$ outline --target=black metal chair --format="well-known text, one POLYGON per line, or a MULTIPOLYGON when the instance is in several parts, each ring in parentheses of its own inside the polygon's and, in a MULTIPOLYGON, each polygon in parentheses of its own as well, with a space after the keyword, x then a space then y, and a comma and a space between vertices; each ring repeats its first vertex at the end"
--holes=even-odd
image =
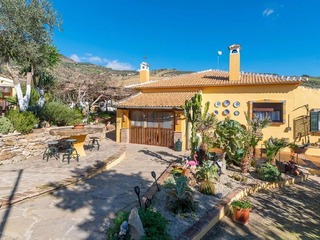
POLYGON ((55 157, 57 161, 60 157, 59 152, 57 147, 58 141, 50 141, 49 143, 48 141, 48 146, 45 151, 43 155, 43 161, 46 158, 47 161, 50 159, 48 158, 55 157))
POLYGON ((79 154, 78 154, 76 149, 73 147, 73 143, 77 141, 76 139, 68 139, 65 141, 69 143, 69 147, 65 152, 63 155, 62 160, 63 162, 66 157, 69 165, 70 162, 70 159, 73 158, 75 158, 78 163, 79 161, 79 154))

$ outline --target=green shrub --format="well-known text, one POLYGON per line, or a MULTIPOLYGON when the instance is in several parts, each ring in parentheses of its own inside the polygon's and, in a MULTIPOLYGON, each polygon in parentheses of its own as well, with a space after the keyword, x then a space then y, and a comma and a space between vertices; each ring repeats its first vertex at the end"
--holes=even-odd
POLYGON ((159 212, 157 212, 150 208, 148 208, 145 212, 143 209, 139 209, 139 215, 143 224, 146 236, 142 239, 147 240, 159 240, 157 239, 165 240, 169 240, 171 239, 169 235, 166 230, 168 222, 167 221, 159 212))
MULTIPOLYGON (((171 239, 169 235, 166 230, 168 223, 166 219, 159 213, 150 208, 145 211, 144 209, 139 209, 139 215, 141 219, 146 235, 143 239, 146 240, 156 240, 158 239, 169 240, 171 239)), ((113 222, 111 226, 107 231, 106 239, 114 240, 118 240, 118 234, 120 230, 120 227, 123 221, 128 221, 129 213, 124 211, 117 212, 117 218, 113 222)), ((124 236, 123 240, 130 239, 130 235, 128 233, 124 236)))
POLYGON ((217 166, 213 164, 208 162, 209 161, 205 161, 202 168, 201 166, 196 173, 196 175, 197 179, 204 180, 215 180, 213 179, 219 180, 218 169, 218 167, 217 166))
POLYGON ((36 124, 38 124, 39 120, 39 119, 35 117, 35 115, 31 112, 27 111, 23 112, 21 112, 17 110, 11 110, 7 116, 13 125, 14 129, 23 134, 26 134, 31 132, 36 124))
POLYGON ((51 125, 63 126, 72 125, 76 123, 82 123, 82 115, 79 111, 75 109, 71 109, 66 105, 60 102, 53 101, 51 102, 46 103, 42 111, 42 115, 44 116, 44 120, 48 121, 51 125))
POLYGON ((258 170, 258 177, 259 179, 271 182, 276 182, 280 180, 280 173, 277 167, 271 164, 267 163, 265 163, 260 166, 258 170))
POLYGON ((9 132, 13 132, 14 130, 14 129, 13 125, 9 119, 5 117, 1 117, 0 120, 0 133, 3 134, 8 134, 9 132))
POLYGON ((173 178, 167 178, 164 182, 162 186, 164 188, 171 189, 175 189, 175 182, 173 178))
MULTIPOLYGON (((114 240, 118 239, 117 236, 120 230, 120 227, 123 221, 128 221, 129 213, 124 211, 121 211, 116 214, 117 216, 117 218, 113 220, 112 224, 110 228, 108 228, 107 233, 106 239, 110 239, 111 240, 116 239, 114 240)), ((128 233, 123 240, 128 239, 130 239, 130 237, 128 233)))
POLYGON ((174 187, 176 188, 171 191, 169 191, 166 197, 166 203, 168 210, 176 214, 179 213, 186 213, 191 212, 195 210, 195 207, 192 195, 191 194, 191 190, 188 186, 188 184, 187 177, 183 176, 180 176, 175 179, 176 186, 174 187))
POLYGON ((250 202, 247 200, 234 200, 231 204, 231 206, 237 209, 250 209, 252 206, 251 202, 250 202))

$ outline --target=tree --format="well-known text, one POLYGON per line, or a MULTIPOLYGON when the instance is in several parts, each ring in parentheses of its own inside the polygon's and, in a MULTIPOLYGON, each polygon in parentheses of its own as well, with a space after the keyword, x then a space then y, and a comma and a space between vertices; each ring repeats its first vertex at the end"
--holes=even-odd
POLYGON ((57 49, 52 46, 52 41, 53 29, 56 27, 60 28, 60 21, 55 10, 50 2, 46 0, 0 0, 0 61, 5 63, 7 69, 14 82, 14 86, 16 91, 19 105, 21 111, 25 111, 28 109, 30 97, 32 80, 35 81, 35 77, 40 75, 43 70, 53 65, 57 62, 57 49), (13 63, 18 66, 19 73, 26 77, 26 92, 24 97, 21 88, 21 79, 13 67, 13 63))

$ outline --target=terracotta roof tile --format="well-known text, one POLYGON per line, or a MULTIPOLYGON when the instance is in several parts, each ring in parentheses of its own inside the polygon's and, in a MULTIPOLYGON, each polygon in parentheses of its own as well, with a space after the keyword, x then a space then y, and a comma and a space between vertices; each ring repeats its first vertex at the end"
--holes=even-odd
POLYGON ((237 81, 229 81, 229 73, 226 71, 211 70, 189 74, 181 75, 166 80, 154 81, 146 84, 133 86, 132 87, 136 89, 159 88, 170 88, 193 87, 223 86, 248 85, 258 85, 281 84, 286 84, 301 83, 307 80, 306 78, 292 77, 286 77, 275 75, 260 74, 248 73, 241 73, 241 79, 237 81))
POLYGON ((194 96, 196 92, 161 92, 159 93, 141 93, 131 97, 131 98, 125 100, 118 103, 117 106, 119 108, 137 108, 167 108, 180 107, 180 106, 185 104, 185 100, 190 99, 194 96))

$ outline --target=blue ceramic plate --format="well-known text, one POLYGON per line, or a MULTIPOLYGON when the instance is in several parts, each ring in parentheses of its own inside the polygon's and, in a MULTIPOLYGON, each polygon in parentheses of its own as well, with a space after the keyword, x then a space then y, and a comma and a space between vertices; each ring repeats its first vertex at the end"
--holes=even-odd
POLYGON ((214 110, 214 113, 213 111, 214 115, 218 115, 219 114, 218 110, 214 110))
POLYGON ((240 102, 239 101, 235 101, 237 102, 234 102, 233 106, 236 108, 238 108, 240 106, 240 102))
POLYGON ((224 115, 227 115, 231 112, 227 109, 225 109, 223 112, 224 115))
POLYGON ((234 115, 237 116, 241 113, 238 111, 234 111, 234 115))
POLYGON ((225 100, 223 103, 224 108, 225 107, 228 107, 230 105, 230 101, 229 100, 225 100))
POLYGON ((216 101, 215 103, 215 107, 220 107, 221 106, 221 102, 220 101, 216 101))

